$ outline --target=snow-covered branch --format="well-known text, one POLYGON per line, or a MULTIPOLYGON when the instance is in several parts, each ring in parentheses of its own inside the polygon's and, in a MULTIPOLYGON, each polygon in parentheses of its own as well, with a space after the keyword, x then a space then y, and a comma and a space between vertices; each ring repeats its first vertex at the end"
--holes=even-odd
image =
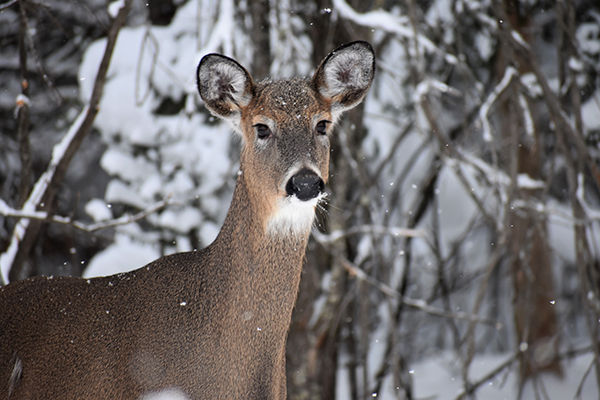
POLYGON ((487 142, 492 142, 492 137, 490 125, 488 118, 488 114, 489 110, 500 94, 508 87, 512 80, 518 73, 514 67, 510 66, 506 68, 503 78, 494 89, 487 97, 485 101, 481 106, 479 110, 479 116, 481 120, 483 133, 483 139, 487 142))
MULTIPOLYGON (((28 198, 19 212, 24 214, 33 216, 39 214, 36 210, 40 204, 54 176, 57 167, 83 123, 88 113, 89 106, 86 106, 80 113, 62 140, 53 148, 52 157, 46 170, 37 181, 32 190, 28 198)), ((8 274, 11 268, 18 250, 20 242, 22 241, 30 223, 30 219, 22 219, 17 222, 14 228, 11 236, 10 243, 6 251, 0 255, 0 272, 3 284, 7 284, 9 281, 8 274)), ((0 213, 6 210, 6 203, 0 203, 0 213)), ((47 213, 44 212, 44 217, 39 219, 46 219, 47 213)))
MULTIPOLYGON (((344 0, 334 0, 333 3, 335 11, 339 12, 343 18, 350 20, 359 25, 375 29, 380 29, 387 32, 395 34, 403 38, 413 39, 415 35, 413 28, 409 26, 409 22, 408 18, 399 17, 382 10, 377 10, 364 13, 359 13, 355 10, 344 0)), ((428 38, 421 34, 417 34, 417 43, 429 52, 442 55, 447 63, 455 65, 459 63, 458 59, 453 55, 446 52, 440 49, 428 38)))

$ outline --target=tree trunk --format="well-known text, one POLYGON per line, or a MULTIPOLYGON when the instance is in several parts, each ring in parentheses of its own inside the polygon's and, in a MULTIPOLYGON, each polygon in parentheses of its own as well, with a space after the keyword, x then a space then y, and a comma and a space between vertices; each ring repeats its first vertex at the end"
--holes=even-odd
MULTIPOLYGON (((544 371, 562 375, 562 370, 558 357, 558 348, 559 342, 556 316, 553 307, 555 296, 551 258, 551 250, 547 241, 548 232, 545 218, 536 212, 531 212, 511 207, 511 214, 507 216, 505 229, 510 229, 509 249, 514 290, 514 318, 519 351, 520 379, 521 389, 526 381, 544 371)), ((506 163, 503 167, 512 180, 512 192, 508 199, 518 199, 526 201, 542 202, 542 190, 519 188, 517 184, 518 176, 523 174, 534 180, 542 180, 543 139, 536 116, 536 104, 529 102, 534 128, 534 136, 526 136, 523 110, 519 108, 519 93, 517 85, 514 81, 499 103, 501 154, 506 163)), ((533 45, 533 22, 529 12, 514 0, 504 0, 503 5, 511 27, 516 30, 529 45, 533 45)), ((496 64, 497 81, 501 80, 508 66, 512 64, 517 68, 520 75, 530 72, 526 62, 519 62, 519 56, 511 51, 510 47, 501 45, 496 64)))

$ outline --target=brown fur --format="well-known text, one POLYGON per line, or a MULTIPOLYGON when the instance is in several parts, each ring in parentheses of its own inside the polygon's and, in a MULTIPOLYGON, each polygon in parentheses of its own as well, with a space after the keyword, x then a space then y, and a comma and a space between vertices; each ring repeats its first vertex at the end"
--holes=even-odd
MULTIPOLYGON (((211 54, 203 67, 218 67, 213 71, 199 70, 199 89, 208 108, 240 130, 244 137, 240 171, 229 212, 217 239, 204 250, 166 256, 130 273, 91 279, 38 277, 14 283, 0 289, 0 399, 137 399, 148 393, 176 389, 192 399, 284 399, 286 395, 285 370, 285 340, 299 284, 302 262, 311 227, 296 231, 268 232, 268 220, 277 212, 279 202, 286 198, 286 181, 300 168, 312 168, 325 180, 328 174, 329 138, 315 133, 315 126, 321 119, 330 119, 332 99, 324 98, 316 82, 322 82, 323 63, 312 79, 296 79, 255 84, 247 72, 233 60, 211 54), (256 138, 255 123, 270 124, 274 137, 264 140, 256 138), (244 81, 238 87, 232 77, 244 81)), ((371 50, 369 44, 358 42, 337 51, 371 50)), ((371 84, 362 88, 362 98, 371 84)))

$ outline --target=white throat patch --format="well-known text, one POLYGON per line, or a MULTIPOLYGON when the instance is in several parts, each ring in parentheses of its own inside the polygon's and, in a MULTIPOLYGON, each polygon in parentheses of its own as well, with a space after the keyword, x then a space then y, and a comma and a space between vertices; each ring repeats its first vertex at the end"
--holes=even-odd
POLYGON ((310 232, 315 214, 315 209, 320 200, 325 197, 325 192, 315 198, 307 201, 303 201, 294 196, 289 196, 279 200, 277 203, 275 213, 271 215, 267 223, 267 233, 272 236, 297 235, 298 237, 307 236, 310 232))

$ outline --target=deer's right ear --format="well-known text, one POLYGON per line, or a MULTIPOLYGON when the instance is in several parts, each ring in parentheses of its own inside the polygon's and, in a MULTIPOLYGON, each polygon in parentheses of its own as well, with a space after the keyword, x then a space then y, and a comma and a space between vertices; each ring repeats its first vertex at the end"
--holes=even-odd
POLYGON ((252 98, 254 90, 254 83, 249 73, 241 65, 231 58, 217 54, 208 54, 201 59, 197 71, 197 84, 199 92, 206 106, 212 114, 221 118, 230 123, 235 130, 241 133, 241 111, 243 107, 247 106, 252 98))

